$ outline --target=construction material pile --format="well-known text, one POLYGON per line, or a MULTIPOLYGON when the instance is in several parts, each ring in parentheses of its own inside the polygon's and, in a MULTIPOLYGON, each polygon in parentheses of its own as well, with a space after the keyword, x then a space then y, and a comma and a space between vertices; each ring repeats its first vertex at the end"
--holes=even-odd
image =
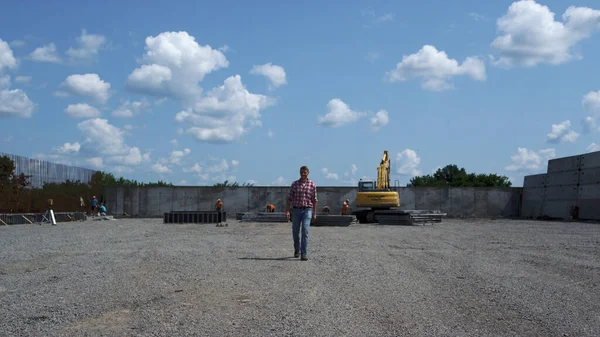
POLYGON ((245 212, 236 214, 236 219, 245 222, 288 222, 285 212, 259 212, 255 213, 251 212, 245 212))
POLYGON ((311 224, 313 226, 339 226, 346 227, 355 224, 359 223, 357 218, 353 215, 318 215, 316 221, 311 224))
MULTIPOLYGON (((219 213, 216 211, 173 211, 164 213, 164 223, 219 223, 219 213)), ((221 222, 226 222, 226 212, 221 212, 221 222)))
MULTIPOLYGON (((6 214, 0 214, 0 225, 7 225, 30 224, 41 223, 44 219, 45 213, 25 213, 15 214, 10 213, 6 214)), ((87 219, 87 215, 83 212, 54 212, 54 215, 56 222, 61 222, 84 221, 87 219)))

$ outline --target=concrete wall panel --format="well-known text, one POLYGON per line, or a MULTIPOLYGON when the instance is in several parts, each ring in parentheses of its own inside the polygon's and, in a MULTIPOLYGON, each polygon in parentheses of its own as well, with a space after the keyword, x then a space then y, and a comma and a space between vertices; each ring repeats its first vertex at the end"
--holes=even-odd
POLYGON ((578 189, 578 197, 577 195, 578 200, 591 199, 600 199, 600 185, 580 185, 578 189))
POLYGON ((584 169, 596 168, 600 168, 600 151, 596 151, 596 152, 587 153, 580 156, 581 157, 580 161, 580 165, 579 168, 584 169))
POLYGON ((547 173, 543 173, 543 174, 539 174, 526 176, 524 178, 523 188, 540 187, 544 187, 546 184, 547 173))
POLYGON ((577 201, 573 199, 570 200, 547 200, 544 205, 544 215, 548 217, 561 219, 566 220, 570 220, 572 212, 577 203, 577 201))
POLYGON ((396 190, 399 194, 400 202, 400 209, 407 210, 416 209, 416 199, 415 190, 412 188, 400 188, 396 190))
POLYGON ((416 209, 431 210, 439 210, 441 207, 441 192, 439 188, 423 188, 415 191, 415 197, 416 195, 415 203, 416 209))
POLYGON ((566 157, 560 158, 552 159, 548 161, 548 166, 547 173, 555 172, 559 172, 579 170, 580 166, 581 156, 577 155, 575 156, 566 157))
MULTIPOLYGON (((222 199, 228 213, 252 211, 263 211, 269 202, 275 204, 277 211, 283 211, 289 187, 186 187, 107 187, 104 192, 106 204, 111 214, 119 214, 126 213, 143 217, 161 217, 165 212, 189 210, 213 210, 217 198, 222 199)), ((456 217, 491 216, 518 216, 520 210, 519 203, 514 201, 518 198, 520 189, 458 188, 410 188, 402 187, 397 189, 400 197, 401 209, 420 209, 439 210, 456 217)), ((318 188, 319 208, 328 205, 334 213, 340 213, 342 200, 349 199, 352 206, 355 202, 357 189, 353 187, 336 187, 327 186, 318 188)))
POLYGON ((544 200, 530 200, 528 201, 523 203, 521 211, 521 216, 527 218, 536 218, 543 215, 544 209, 544 204, 545 204, 544 200))
POLYGON ((597 206, 600 205, 600 198, 596 199, 588 199, 578 200, 579 214, 579 219, 586 220, 596 220, 600 219, 600 207, 597 206))
POLYGON ((588 169, 583 169, 580 171, 579 178, 579 184, 582 185, 596 184, 600 184, 600 168, 586 168, 588 169))
MULTIPOLYGON (((463 189, 450 189, 449 191, 450 207, 450 211, 446 213, 452 217, 463 217, 467 215, 463 207, 464 200, 463 199, 463 189)), ((470 199, 468 203, 472 202, 470 199)))
POLYGON ((476 209, 474 188, 461 188, 460 190, 461 196, 461 200, 460 200, 462 216, 465 217, 474 216, 476 209))
POLYGON ((149 214, 149 203, 148 194, 150 193, 150 189, 142 188, 138 188, 139 204, 137 208, 137 212, 134 212, 136 211, 132 209, 132 213, 128 213, 128 214, 138 216, 136 215, 145 214, 149 214))
POLYGON ((523 191, 523 198, 524 202, 525 200, 530 201, 528 200, 536 201, 541 200, 542 202, 545 198, 545 188, 524 188, 523 191))
POLYGON ((487 216, 488 212, 488 191, 485 189, 474 189, 473 191, 474 203, 475 207, 474 208, 474 216, 477 217, 483 217, 487 216))
POLYGON ((486 214, 497 214, 502 216, 513 217, 519 216, 520 208, 520 203, 519 199, 521 192, 520 190, 512 190, 511 193, 507 193, 506 191, 493 189, 489 189, 487 192, 487 210, 486 214))
POLYGON ((546 183, 546 187, 553 186, 577 185, 579 181, 579 173, 578 169, 573 171, 552 172, 547 174, 546 183))
POLYGON ((568 186, 561 186, 545 187, 545 201, 566 200, 577 200, 578 193, 578 189, 577 185, 572 185, 568 186))

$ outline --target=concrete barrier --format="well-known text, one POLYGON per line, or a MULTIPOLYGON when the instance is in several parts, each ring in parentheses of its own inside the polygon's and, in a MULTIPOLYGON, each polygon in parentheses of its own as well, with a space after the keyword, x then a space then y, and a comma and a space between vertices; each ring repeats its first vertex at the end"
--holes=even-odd
POLYGON ((522 216, 528 218, 551 218, 567 220, 575 219, 584 220, 600 220, 600 180, 600 151, 579 155, 553 159, 548 161, 548 173, 526 176, 524 180, 522 212, 522 216))
MULTIPOLYGON (((231 214, 239 212, 260 212, 266 210, 266 205, 271 203, 275 205, 276 212, 283 212, 289 187, 224 187, 202 186, 150 187, 134 187, 110 186, 104 188, 104 199, 109 213, 117 215, 125 213, 132 216, 161 218, 166 213, 174 211, 214 211, 214 204, 219 197, 224 203, 224 210, 231 214)), ((438 210, 450 217, 520 217, 520 203, 522 188, 465 188, 397 187, 401 204, 399 209, 410 210, 438 210)), ((347 198, 354 205, 357 187, 318 186, 319 208, 328 205, 332 214, 340 214, 342 202, 347 198)))

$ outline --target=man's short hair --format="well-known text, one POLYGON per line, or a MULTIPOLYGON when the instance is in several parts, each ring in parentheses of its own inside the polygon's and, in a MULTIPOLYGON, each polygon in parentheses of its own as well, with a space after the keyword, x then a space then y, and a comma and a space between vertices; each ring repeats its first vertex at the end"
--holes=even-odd
POLYGON ((304 170, 308 170, 306 171, 310 172, 309 168, 306 166, 301 166, 300 171, 300 172, 304 170))

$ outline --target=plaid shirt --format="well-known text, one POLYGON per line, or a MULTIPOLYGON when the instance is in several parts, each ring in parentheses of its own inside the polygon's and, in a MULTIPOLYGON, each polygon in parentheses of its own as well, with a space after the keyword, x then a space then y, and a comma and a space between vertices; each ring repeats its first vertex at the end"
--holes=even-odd
POLYGON ((292 183, 290 190, 288 194, 288 201, 290 201, 291 207, 313 207, 317 200, 317 189, 316 185, 313 181, 309 180, 305 183, 303 183, 299 180, 297 180, 292 183))

